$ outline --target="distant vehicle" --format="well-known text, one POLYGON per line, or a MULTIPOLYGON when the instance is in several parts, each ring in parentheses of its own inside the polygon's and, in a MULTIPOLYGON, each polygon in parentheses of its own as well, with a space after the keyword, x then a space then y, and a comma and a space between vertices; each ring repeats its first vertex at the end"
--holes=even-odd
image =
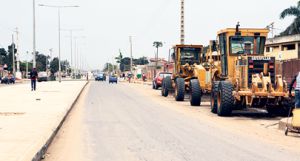
POLYGON ((152 84, 152 88, 155 89, 159 89, 157 88, 162 87, 162 83, 164 78, 168 76, 170 76, 171 78, 172 74, 173 73, 165 72, 159 72, 153 80, 152 84))
POLYGON ((109 83, 116 83, 117 85, 118 81, 118 80, 117 76, 113 75, 110 75, 109 78, 109 83))
POLYGON ((38 79, 37 77, 38 82, 47 81, 48 81, 48 76, 47 72, 39 72, 38 75, 38 79))
POLYGON ((96 81, 106 81, 106 77, 104 73, 99 73, 101 74, 96 75, 95 80, 96 81))
POLYGON ((1 84, 15 84, 15 79, 14 75, 8 74, 10 75, 5 76, 1 78, 1 84))

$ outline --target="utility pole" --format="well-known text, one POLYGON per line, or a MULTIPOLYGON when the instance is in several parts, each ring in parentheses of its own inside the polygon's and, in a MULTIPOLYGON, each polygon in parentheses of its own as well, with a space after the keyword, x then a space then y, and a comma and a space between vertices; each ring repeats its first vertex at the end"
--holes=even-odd
MULTIPOLYGON (((25 75, 27 79, 28 77, 28 59, 26 59, 26 74, 25 75)), ((26 58, 29 54, 29 51, 25 52, 27 53, 26 58)))
POLYGON ((13 72, 14 76, 16 71, 15 70, 15 50, 14 52, 15 48, 14 39, 14 35, 12 35, 12 48, 11 46, 12 50, 12 64, 13 68, 13 72))
POLYGON ((33 68, 36 68, 36 19, 35 10, 36 6, 35 4, 35 0, 33 0, 33 68))
POLYGON ((17 72, 20 72, 20 60, 19 56, 20 58, 19 51, 19 32, 17 27, 15 33, 16 31, 16 47, 17 51, 16 55, 17 63, 17 72))
POLYGON ((60 18, 61 20, 60 11, 60 7, 56 8, 58 9, 58 37, 59 49, 58 47, 59 53, 59 81, 60 83, 62 78, 61 69, 61 22, 60 18))
POLYGON ((181 28, 180 42, 181 44, 185 44, 185 18, 184 9, 185 5, 184 4, 184 0, 181 0, 181 19, 180 23, 181 21, 180 30, 181 28))
POLYGON ((132 58, 133 60, 132 55, 132 36, 129 37, 130 41, 130 71, 132 75, 132 71, 133 62, 132 58))
POLYGON ((58 11, 58 48, 59 56, 58 55, 59 62, 59 73, 58 71, 59 75, 58 73, 59 77, 59 82, 61 83, 62 78, 61 69, 61 19, 60 10, 63 8, 80 7, 78 6, 60 6, 48 5, 40 4, 39 6, 47 7, 56 8, 58 11))

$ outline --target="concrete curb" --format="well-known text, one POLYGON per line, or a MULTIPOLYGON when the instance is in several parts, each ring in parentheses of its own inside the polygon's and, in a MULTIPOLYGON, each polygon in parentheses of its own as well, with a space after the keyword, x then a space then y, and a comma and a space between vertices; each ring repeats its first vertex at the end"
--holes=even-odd
POLYGON ((64 122, 68 116, 69 114, 72 110, 74 106, 78 100, 83 91, 89 83, 89 80, 83 87, 80 91, 76 98, 72 104, 70 108, 65 115, 53 132, 50 137, 44 145, 35 155, 32 159, 32 161, 39 161, 45 158, 44 157, 44 156, 48 148, 51 144, 58 132, 62 126, 64 122))

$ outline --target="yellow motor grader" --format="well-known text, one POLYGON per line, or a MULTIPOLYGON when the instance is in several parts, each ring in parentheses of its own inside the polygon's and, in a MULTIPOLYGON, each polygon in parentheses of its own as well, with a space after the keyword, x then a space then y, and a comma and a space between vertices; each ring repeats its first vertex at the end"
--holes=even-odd
POLYGON ((266 39, 269 31, 268 29, 254 29, 246 28, 240 29, 239 24, 234 28, 228 28, 218 32, 218 51, 220 55, 221 64, 221 68, 217 70, 213 69, 211 70, 215 70, 212 78, 211 107, 212 112, 216 113, 220 116, 230 116, 233 110, 238 110, 249 107, 260 108, 265 108, 270 114, 280 111, 287 112, 289 108, 287 84, 283 79, 281 75, 276 75, 275 57, 268 57, 264 56, 264 51, 266 39))
POLYGON ((162 86, 162 96, 167 97, 170 92, 174 92, 174 96, 176 101, 183 101, 186 93, 190 94, 190 104, 193 106, 200 106, 201 102, 201 99, 203 92, 210 91, 211 87, 207 83, 211 81, 211 78, 208 78, 209 73, 210 65, 209 63, 204 62, 205 58, 202 53, 203 47, 202 45, 177 45, 172 48, 172 58, 175 63, 175 65, 172 77, 168 77, 164 78, 162 86))

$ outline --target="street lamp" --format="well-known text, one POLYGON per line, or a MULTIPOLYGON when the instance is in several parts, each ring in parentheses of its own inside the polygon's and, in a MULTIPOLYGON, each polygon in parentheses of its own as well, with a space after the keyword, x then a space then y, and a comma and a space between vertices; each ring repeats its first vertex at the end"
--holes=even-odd
POLYGON ((63 8, 71 8, 80 7, 75 5, 73 6, 63 6, 49 5, 39 4, 39 6, 45 7, 56 8, 58 11, 58 41, 59 57, 59 75, 58 73, 59 77, 59 81, 60 83, 62 78, 61 77, 61 23, 60 19, 61 19, 60 13, 60 9, 63 8))
POLYGON ((154 41, 156 42, 153 42, 153 46, 157 49, 157 51, 155 55, 155 59, 156 65, 155 63, 154 77, 156 76, 158 64, 158 51, 159 47, 163 47, 163 43, 158 41, 154 41))
POLYGON ((36 68, 36 54, 35 56, 36 50, 36 18, 35 11, 36 9, 35 0, 33 0, 33 68, 36 68))
POLYGON ((74 46, 75 51, 74 58, 74 63, 73 63, 74 65, 75 75, 79 74, 79 68, 78 70, 79 66, 79 42, 76 40, 81 39, 87 38, 84 36, 75 36, 74 39, 74 43, 75 41, 74 46))

